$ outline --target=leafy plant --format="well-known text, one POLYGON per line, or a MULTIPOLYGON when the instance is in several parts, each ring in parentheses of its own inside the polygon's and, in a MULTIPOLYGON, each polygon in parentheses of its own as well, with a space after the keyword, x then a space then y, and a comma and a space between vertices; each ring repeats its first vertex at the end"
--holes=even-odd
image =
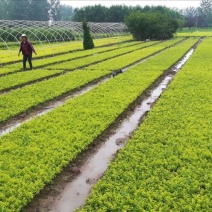
POLYGON ((94 44, 92 36, 91 36, 89 27, 85 19, 82 24, 83 26, 82 25, 83 31, 83 44, 84 50, 92 49, 94 48, 94 44))
MULTIPOLYGON (((60 107, 45 115, 22 125, 16 130, 11 133, 0 138, 0 153, 1 157, 0 166, 0 188, 1 192, 0 201, 0 206, 7 211, 19 211, 43 188, 45 184, 50 182, 56 175, 94 140, 99 135, 150 85, 167 69, 177 61, 196 41, 194 38, 165 51, 142 64, 138 65, 126 72, 104 83, 81 96, 75 98, 66 102, 64 106, 60 107)), ((127 160, 121 163, 126 173, 123 176, 121 170, 111 167, 112 171, 104 178, 108 177, 108 180, 98 192, 98 198, 95 194, 86 208, 96 212, 99 206, 103 210, 117 210, 114 200, 120 206, 124 205, 123 210, 128 210, 145 208, 147 211, 152 208, 145 203, 152 197, 150 191, 144 202, 142 201, 145 194, 144 191, 136 190, 141 185, 139 179, 144 176, 151 177, 149 180, 154 180, 155 189, 160 191, 160 178, 164 173, 160 172, 158 178, 154 175, 156 168, 163 166, 158 166, 159 163, 148 158, 154 164, 153 169, 148 169, 149 162, 143 164, 145 157, 140 158, 145 152, 142 146, 135 149, 135 144, 131 141, 133 150, 128 150, 126 147, 127 156, 120 154, 118 160, 127 160), (112 186, 111 182, 118 182, 112 186), (140 172, 144 166, 144 172, 140 172), (91 202, 93 203, 94 210, 93 210, 91 202), (116 189, 119 184, 121 187, 116 189), (132 201, 133 194, 135 196, 132 201)), ((101 73, 102 71, 76 72, 72 76, 72 80, 70 84, 79 85, 79 81, 88 80, 89 76, 101 73)), ((37 101, 43 95, 44 97, 47 93, 39 93, 35 88, 24 97, 27 102, 31 96, 37 101)), ((60 82, 57 80, 58 87, 54 87, 56 93, 61 92, 60 87, 66 82, 68 85, 68 75, 64 75, 60 82)), ((179 165, 177 157, 173 157, 168 162, 174 162, 170 168, 175 171, 179 165)), ((154 195, 152 202, 159 202, 165 199, 166 191, 163 195, 154 195)), ((148 150, 156 157, 154 145, 148 150)), ((23 94, 21 92, 19 97, 13 94, 13 100, 17 101, 23 94)), ((43 84, 45 89, 53 85, 43 84)), ((167 200, 168 204, 165 209, 167 209, 172 200, 167 200)), ((152 136, 150 129, 148 124, 147 130, 152 136)), ((153 181, 143 181, 147 185, 153 181)), ((12 108, 7 108, 11 115, 12 108)), ((211 155, 204 154, 206 158, 211 155)), ((23 99, 19 102, 25 103, 23 99)), ((206 183, 201 186, 208 186, 206 183)), ((0 101, 1 105, 5 101, 0 101)), ((156 153, 161 152, 156 149, 156 153)), ((170 156, 172 151, 168 151, 170 156)), ((195 181, 190 182, 195 185, 195 181)), ((100 182, 96 187, 100 186, 100 182)))
POLYGON ((135 39, 136 40, 157 39, 167 39, 172 38, 174 33, 175 33, 178 28, 178 22, 167 14, 166 13, 156 12, 143 13, 139 11, 135 11, 137 12, 132 12, 126 19, 126 24, 129 30, 132 34, 135 39))
MULTIPOLYGON (((67 92, 77 88, 90 82, 101 77, 111 73, 112 65, 109 69, 105 66, 101 66, 105 69, 85 70, 79 70, 72 72, 47 80, 31 85, 21 88, 23 89, 13 90, 9 93, 0 96, 0 122, 3 122, 17 115, 38 105, 54 98, 62 95, 67 92)), ((101 58, 99 60, 110 58, 113 51, 114 56, 119 53, 119 54, 126 53, 130 51, 133 52, 126 55, 133 59, 129 60, 129 58, 125 61, 125 65, 129 65, 133 62, 143 58, 171 44, 175 43, 181 39, 181 38, 175 40, 162 43, 151 47, 147 49, 142 49, 139 51, 133 51, 133 49, 141 47, 145 44, 139 44, 138 47, 128 47, 112 51, 109 53, 91 56, 82 60, 76 60, 71 63, 63 63, 47 68, 58 69, 59 67, 62 69, 75 69, 83 65, 93 63, 94 59, 101 58)), ((117 65, 121 68, 123 67, 122 58, 123 57, 119 57, 119 61, 115 66, 117 69, 117 65)), ((123 56, 124 60, 127 56, 123 56)))
MULTIPOLYGON (((101 180, 95 185, 91 194, 86 204, 79 212, 102 211, 210 211, 212 207, 211 199, 212 197, 211 189, 212 171, 212 154, 211 121, 212 117, 211 108, 212 101, 211 97, 212 75, 211 70, 212 38, 203 41, 183 68, 174 79, 171 84, 158 101, 127 145, 119 153, 115 161, 111 163, 109 169, 101 180)), ((164 53, 164 60, 162 60, 159 66, 161 69, 164 63, 169 63, 168 59, 175 57, 179 53, 179 49, 172 54, 170 49, 164 53), (170 57, 165 54, 169 53, 170 57)), ((149 72, 156 70, 156 56, 152 61, 153 68, 149 72)))

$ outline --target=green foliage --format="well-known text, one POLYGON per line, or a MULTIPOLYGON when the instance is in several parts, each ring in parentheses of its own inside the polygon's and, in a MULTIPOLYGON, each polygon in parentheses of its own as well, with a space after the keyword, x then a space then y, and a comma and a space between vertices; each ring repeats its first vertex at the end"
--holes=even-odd
POLYGON ((212 29, 211 27, 209 28, 210 27, 206 28, 199 28, 193 27, 195 28, 183 28, 183 29, 178 31, 175 36, 178 37, 212 37, 212 29))
POLYGON ((130 8, 124 5, 112 5, 108 10, 105 17, 107 19, 104 21, 109 22, 124 22, 125 17, 129 14, 130 10, 130 8))
POLYGON ((30 14, 30 2, 27 0, 21 0, 17 2, 17 1, 12 0, 8 0, 6 5, 7 13, 7 19, 14 20, 29 20, 30 14))
POLYGON ((60 5, 59 9, 59 13, 61 18, 59 19, 62 21, 71 21, 73 17, 74 13, 74 9, 70 6, 66 5, 60 5))
POLYGON ((183 9, 177 10, 179 13, 183 15, 185 19, 185 23, 184 27, 211 27, 212 25, 212 0, 201 0, 200 5, 201 6, 196 8, 194 7, 190 7, 183 9))
MULTIPOLYGON (((187 44, 185 43, 167 50, 167 54, 159 55, 155 57, 154 70, 151 69, 151 65, 144 71, 145 63, 140 67, 136 67, 128 71, 117 77, 106 82, 86 93, 67 102, 64 106, 60 107, 45 115, 23 125, 11 133, 0 138, 0 152, 2 164, 0 162, 0 184, 1 196, 0 207, 4 208, 8 211, 19 211, 25 205, 48 183, 68 164, 81 152, 117 118, 137 97, 163 73, 164 69, 178 60, 192 43, 191 39, 187 44), (159 69, 157 65, 163 63, 159 69), (164 60, 164 56, 166 56, 166 63, 164 60)), ((86 71, 77 72, 78 78, 72 79, 72 83, 67 82, 67 74, 63 80, 68 84, 72 84, 87 78, 97 71, 89 70, 85 75, 86 71)), ((122 192, 122 200, 125 201, 129 199, 126 192, 122 192)), ((38 98, 36 89, 33 89, 33 97, 38 98)), ((60 82, 59 87, 52 87, 56 90, 64 84, 60 82)), ((116 196, 116 198, 112 198, 110 202, 114 201, 120 196, 116 196)), ((131 156, 126 159, 131 162, 131 156)), ((100 196, 97 201, 104 199, 100 196)), ((99 74, 105 70, 98 71, 99 74)), ((133 165, 139 161, 135 160, 133 165)), ((24 100, 29 101, 28 97, 24 100)), ((119 175, 119 180, 122 176, 123 175, 119 175)), ((107 205, 108 201, 103 203, 107 205)), ((132 176, 133 172, 127 179, 132 176)))
POLYGON ((201 9, 200 8, 190 7, 179 11, 185 18, 185 27, 196 27, 203 26, 204 19, 202 13, 201 9))
MULTIPOLYGON (((39 57, 47 56, 49 60, 42 61, 44 60, 41 60, 39 65, 46 64, 50 61, 61 61, 56 59, 58 58, 62 59, 60 60, 62 61, 67 58, 68 59, 76 58, 78 56, 89 55, 89 51, 80 52, 76 52, 74 51, 79 51, 83 49, 83 45, 81 41, 63 42, 61 42, 59 46, 58 43, 54 42, 50 44, 48 43, 42 43, 33 41, 33 44, 39 54, 38 55, 34 55, 34 58, 41 58, 39 57), (50 56, 51 57, 56 55, 54 54, 59 54, 62 53, 70 53, 60 57, 56 57, 50 58, 48 56, 50 56)), ((104 50, 114 49, 120 45, 122 42, 124 46, 130 46, 130 43, 133 43, 130 36, 129 35, 127 36, 123 36, 106 38, 96 39, 94 44, 98 47, 102 47, 94 50, 95 51, 100 52, 104 52, 104 50), (132 42, 129 43, 125 43, 125 42, 130 41, 132 42), (110 46, 106 47, 104 46, 107 45, 110 44, 110 46)), ((15 62, 23 60, 20 56, 19 58, 17 54, 17 48, 18 50, 20 44, 18 43, 11 42, 7 43, 10 48, 9 51, 7 48, 4 43, 0 43, 0 46, 4 46, 3 47, 0 51, 0 63, 3 64, 9 62, 15 62)), ((8 67, 20 67, 20 65, 16 64, 7 66, 8 67)))
MULTIPOLYGON (((33 63, 34 67, 38 68, 39 67, 48 66, 46 65, 50 65, 52 66, 47 68, 50 69, 55 69, 55 66, 57 66, 57 64, 53 66, 52 67, 53 63, 62 63, 63 65, 58 64, 63 70, 64 68, 68 69, 72 68, 74 67, 70 65, 70 60, 74 60, 78 62, 81 66, 83 62, 83 59, 86 63, 83 64, 90 64, 84 60, 85 57, 89 57, 93 55, 94 54, 101 53, 105 53, 106 54, 105 56, 101 55, 106 58, 109 56, 110 56, 107 52, 128 47, 133 46, 136 44, 140 44, 137 42, 125 42, 127 43, 116 44, 118 45, 113 45, 105 47, 101 47, 90 50, 84 51, 77 51, 73 53, 64 54, 53 57, 49 57, 48 60, 34 60, 33 63), (67 64, 67 68, 65 66, 65 64, 67 64), (79 59, 81 60, 76 60, 79 59)), ((10 70, 9 72, 12 72, 22 68, 22 67, 20 63, 15 63, 17 64, 8 65, 7 64, 6 69, 10 70)), ((151 44, 144 44, 142 45, 138 45, 138 47, 135 47, 135 49, 143 46, 147 46, 151 44)), ((3 69, 5 69, 5 68, 0 68, 0 75, 3 73, 7 73, 4 71, 2 72, 3 69)), ((75 66, 76 68, 76 64, 75 62, 75 66)))
MULTIPOLYGON (((85 207, 79 211, 83 212, 100 211, 210 211, 212 207, 211 199, 212 197, 211 189, 212 171, 212 154, 211 121, 212 117, 211 110, 211 94, 212 78, 211 67, 212 39, 210 38, 202 42, 194 54, 184 67, 177 75, 171 84, 153 108, 137 131, 127 145, 119 153, 115 161, 111 163, 109 169, 104 176, 94 187, 85 207)), ((154 73, 155 71, 167 69, 177 58, 181 54, 186 52, 185 43, 168 50, 153 58, 144 64, 138 65, 136 69, 154 73)))
POLYGON ((183 16, 177 11, 168 8, 163 6, 154 6, 152 7, 148 6, 142 7, 138 6, 134 7, 122 5, 112 5, 111 7, 107 7, 99 5, 96 5, 92 6, 88 6, 80 8, 75 9, 74 11, 74 15, 73 20, 76 21, 81 22, 83 18, 90 22, 124 22, 125 18, 131 13, 137 11, 139 11, 143 13, 156 12, 165 13, 169 15, 169 17, 179 20, 184 20, 183 16))
POLYGON ((7 6, 6 2, 7 4, 6 0, 1 0, 0 3, 0 20, 8 19, 7 18, 7 10, 5 9, 7 8, 6 4, 7 6))
POLYGON ((83 44, 84 50, 92 49, 94 48, 94 44, 93 39, 90 33, 89 27, 85 19, 82 24, 83 30, 83 44))
POLYGON ((34 0, 29 1, 31 2, 30 7, 31 8, 30 11, 29 18, 25 18, 24 20, 29 20, 44 21, 48 21, 49 19, 49 14, 48 12, 51 7, 50 6, 48 1, 44 0, 38 0, 40 1, 34 0))
POLYGON ((159 12, 142 13, 138 11, 130 14, 126 19, 126 24, 129 30, 132 34, 133 36, 136 40, 155 39, 165 39, 172 38, 178 27, 178 23, 176 19, 171 18, 166 14, 159 13, 159 12))
MULTIPOLYGON (((74 40, 75 39, 79 39, 80 36, 75 34, 74 32, 69 30, 69 29, 62 27, 60 31, 61 34, 57 33, 54 33, 56 29, 57 31, 58 29, 59 28, 53 26, 51 27, 46 26, 46 27, 33 26, 29 27, 24 27, 24 25, 21 27, 12 25, 11 29, 10 26, 4 28, 0 28, 1 37, 6 43, 11 41, 12 42, 17 45, 17 40, 20 40, 20 36, 24 31, 27 35, 31 35, 29 37, 31 41, 36 41, 37 43, 46 42, 56 42, 59 40, 61 40, 61 36, 67 35, 66 36, 63 41, 70 41, 70 38, 74 40), (53 38, 53 32, 54 36, 53 38), (69 36, 69 38, 66 37, 69 36)), ((35 13, 32 13, 30 17, 32 21, 34 18, 33 16, 39 11, 40 11, 42 7, 43 12, 46 9, 40 4, 36 4, 35 9, 35 13)), ((45 17, 47 21, 48 20, 48 16, 41 16, 43 17, 38 17, 39 21, 43 20, 45 17)))
MULTIPOLYGON (((51 70, 53 71, 47 70, 34 70, 32 71, 27 71, 15 73, 7 76, 0 77, 0 91, 3 90, 16 86, 34 81, 48 77, 55 75, 59 75, 57 74, 64 72, 60 70, 51 70)), ((0 68, 0 75, 3 71, 4 74, 4 69, 2 71, 0 68)), ((7 69, 5 70, 6 71, 7 71, 7 69)))
POLYGON ((201 10, 203 15, 204 21, 205 26, 208 27, 208 26, 212 26, 212 0, 201 0, 201 10))
MULTIPOLYGON (((136 51, 136 50, 150 45, 154 43, 139 43, 141 44, 130 46, 128 47, 115 49, 111 51, 101 53, 97 55, 91 55, 88 57, 77 59, 70 63, 69 61, 67 62, 61 63, 51 66, 47 67, 47 69, 58 69, 71 70, 82 67, 86 66, 106 60, 119 56, 119 55, 128 54, 131 52, 136 51)), ((156 50, 152 46, 151 50, 154 51, 156 50)), ((139 55, 138 55, 139 57, 141 56, 139 55)))
POLYGON ((88 6, 80 8, 76 8, 74 11, 73 21, 82 21, 83 17, 84 18, 90 22, 123 22, 126 15, 128 15, 131 9, 132 8, 122 5, 114 5, 108 8, 104 6, 100 5, 96 5, 92 6, 88 6))
MULTIPOLYGON (((148 48, 139 49, 130 54, 128 54, 107 60, 98 64, 91 66, 88 67, 91 69, 102 69, 103 66, 105 68, 103 69, 113 70, 117 70, 121 68, 123 68, 127 66, 135 63, 139 61, 143 58, 145 58, 159 51, 161 51, 174 44, 178 42, 183 39, 173 39, 165 42, 159 43, 158 44, 148 48), (121 64, 120 62, 121 60, 121 64)), ((148 42, 146 44, 150 43, 152 42, 148 42)))
MULTIPOLYGON (((3 122, 37 105, 50 100, 63 94, 67 92, 77 88, 94 80, 111 73, 110 69, 104 68, 106 69, 101 69, 103 68, 92 71, 88 70, 79 71, 79 70, 62 75, 56 78, 54 78, 31 85, 30 85, 18 90, 14 90, 9 93, 0 96, 0 122, 3 122)), ((143 55, 137 56, 136 59, 138 60, 153 53, 159 49, 160 48, 151 47, 151 51, 143 51, 143 55)), ((82 59, 81 59, 74 62, 70 62, 62 65, 69 65, 68 67, 76 68, 82 66, 82 59)), ((138 55, 139 52, 133 52, 127 56, 135 55, 133 56, 138 55)), ((129 60, 124 64, 128 65, 133 62, 129 60)), ((122 68, 122 63, 119 59, 119 67, 122 68)), ((60 65, 56 66, 52 66, 52 69, 56 69, 60 65)), ((83 61, 89 61, 89 57, 88 57, 83 61)), ((167 44, 163 43, 163 48, 167 44)), ((122 51, 119 48, 118 51, 122 51)), ((94 56, 89 56, 92 58, 94 56)), ((107 55, 110 57, 110 54, 107 55)), ((161 45, 160 49, 162 49, 161 45)), ((49 67, 45 67, 46 69, 49 67)))
POLYGON ((53 78, 39 82, 38 83, 23 87, 22 89, 12 90, 11 92, 4 94, 0 96, 0 122, 6 121, 6 120, 15 116, 37 105, 50 100, 63 94, 67 92, 77 88, 90 82, 100 77, 110 73, 109 71, 99 71, 97 70, 92 72, 88 71, 82 71, 78 70, 78 71, 73 72, 62 75, 56 78, 53 78))
POLYGON ((59 14, 59 9, 60 1, 58 0, 20 0, 16 1, 12 0, 1 0, 0 3, 1 8, 0 11, 2 10, 2 13, 0 13, 0 20, 4 19, 13 20, 27 20, 42 21, 46 21, 50 20, 50 16, 52 20, 58 20, 60 19, 59 14))

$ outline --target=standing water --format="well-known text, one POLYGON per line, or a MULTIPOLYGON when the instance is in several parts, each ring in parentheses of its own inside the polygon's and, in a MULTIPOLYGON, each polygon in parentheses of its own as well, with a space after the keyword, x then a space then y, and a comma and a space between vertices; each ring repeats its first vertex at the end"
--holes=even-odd
POLYGON ((72 99, 76 97, 84 94, 88 92, 92 89, 96 87, 101 83, 107 82, 108 78, 104 78, 100 80, 99 79, 97 83, 93 83, 92 85, 89 85, 82 89, 78 91, 73 94, 71 94, 60 100, 55 100, 46 106, 31 113, 25 117, 20 119, 15 120, 4 126, 0 128, 0 137, 13 131, 17 128, 21 126, 21 125, 30 121, 36 118, 44 115, 48 113, 54 109, 58 107, 63 105, 67 100, 72 99))
POLYGON ((54 203, 48 207, 48 211, 55 212, 71 212, 82 206, 85 202, 85 200, 88 196, 93 186, 97 181, 104 173, 107 169, 110 162, 114 157, 117 151, 125 146, 127 141, 130 137, 131 134, 135 131, 142 119, 151 109, 153 105, 159 98, 168 85, 171 81, 175 75, 182 67, 187 61, 193 53, 195 49, 191 49, 185 56, 173 69, 173 74, 170 74, 163 79, 161 83, 149 94, 149 97, 142 101, 139 106, 137 106, 131 115, 123 120, 120 126, 105 142, 96 153, 90 156, 80 169, 81 172, 77 178, 67 184, 64 190, 58 195, 54 199, 54 203))
MULTIPOLYGON (((91 84, 93 85, 88 85, 73 94, 71 94, 59 100, 54 100, 49 103, 46 107, 40 108, 28 113, 25 117, 21 118, 14 119, 5 124, 4 126, 0 127, 0 137, 13 131, 17 128, 21 126, 21 125, 30 121, 36 118, 46 114, 56 108, 63 105, 67 100, 72 99, 78 96, 82 95, 101 84, 109 80, 109 76, 106 76, 101 79, 95 80, 98 81, 91 84)), ((124 72, 133 67, 148 60, 149 59, 160 53, 162 51, 158 52, 157 52, 135 63, 125 67, 121 70, 124 72)))

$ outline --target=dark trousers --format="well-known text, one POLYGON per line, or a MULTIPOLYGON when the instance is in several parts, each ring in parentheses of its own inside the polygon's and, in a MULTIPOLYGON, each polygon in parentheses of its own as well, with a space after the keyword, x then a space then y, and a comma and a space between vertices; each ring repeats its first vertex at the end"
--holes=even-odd
POLYGON ((26 64, 27 60, 28 60, 30 67, 31 70, 32 68, 32 54, 25 55, 24 53, 23 58, 23 68, 26 69, 26 64))

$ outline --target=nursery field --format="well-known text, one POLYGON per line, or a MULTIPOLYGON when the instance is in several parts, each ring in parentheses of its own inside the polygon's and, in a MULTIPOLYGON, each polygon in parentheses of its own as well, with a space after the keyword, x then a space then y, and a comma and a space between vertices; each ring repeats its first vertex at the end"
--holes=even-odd
MULTIPOLYGON (((61 42, 49 43, 45 43, 39 42, 41 43, 36 44, 36 50, 38 53, 38 55, 34 55, 35 58, 43 57, 48 56, 55 56, 53 55, 58 54, 67 53, 73 51, 82 50, 83 48, 82 41, 72 41, 68 42, 61 42)), ((4 48, 1 48, 0 53, 0 64, 17 61, 21 61, 21 57, 18 57, 19 46, 16 46, 4 45, 4 48)), ((94 40, 96 48, 97 47, 99 47, 107 45, 114 44, 121 42, 123 42, 129 40, 129 41, 132 39, 131 36, 121 36, 119 37, 106 38, 96 39, 94 40)), ((3 46, 3 42, 2 44, 0 43, 1 46, 3 46)))
MULTIPOLYGON (((118 152, 101 179, 94 185, 84 205, 76 211, 209 211, 212 207, 211 199, 212 157, 211 105, 212 67, 211 57, 212 51, 212 38, 193 37, 189 38, 178 37, 165 41, 156 41, 144 42, 132 41, 130 37, 99 39, 95 48, 91 50, 70 52, 66 51, 65 46, 54 51, 63 54, 33 60, 34 70, 21 71, 22 63, 4 64, 0 69, 0 212, 36 211, 45 211, 38 208, 27 209, 28 204, 40 195, 45 186, 50 184, 54 185, 54 179, 62 174, 63 170, 91 146, 97 138, 101 138, 104 133, 112 127, 119 124, 124 118, 126 111, 134 112, 132 105, 140 104, 158 83, 170 74, 174 76, 170 84, 143 119, 135 131, 127 140, 127 144, 118 152), (190 51, 194 52, 179 72, 173 73, 179 63, 190 51), (62 101, 63 105, 57 105, 54 101, 62 101)), ((7 54, 1 53, 0 61, 11 62, 10 58, 7 54)), ((75 50, 81 49, 81 44, 76 43, 75 50)), ((71 204, 76 199, 69 199, 71 204)), ((48 52, 42 56, 52 54, 48 52)), ((51 47, 56 49, 56 44, 51 47)))
POLYGON ((212 29, 211 27, 203 28, 199 28, 193 27, 191 28, 184 28, 180 30, 176 33, 176 37, 203 37, 201 36, 206 37, 212 37, 212 29))
POLYGON ((212 162, 212 151, 211 147, 212 143, 211 118, 211 95, 212 63, 210 57, 212 50, 212 39, 205 39, 198 48, 194 54, 161 97, 157 104, 148 115, 145 121, 139 128, 127 145, 118 155, 117 159, 111 164, 109 169, 103 178, 96 185, 85 207, 81 211, 118 211, 120 207, 126 211, 211 211, 212 206, 211 201, 212 196, 211 192, 212 162))

